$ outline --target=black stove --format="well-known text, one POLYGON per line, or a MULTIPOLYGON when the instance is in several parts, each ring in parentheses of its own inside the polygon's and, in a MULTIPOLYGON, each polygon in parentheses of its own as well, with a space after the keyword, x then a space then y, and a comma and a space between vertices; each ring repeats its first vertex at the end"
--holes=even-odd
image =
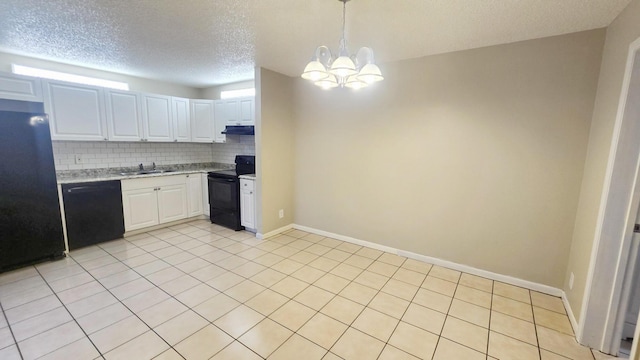
POLYGON ((231 170, 223 170, 208 172, 209 203, 210 207, 210 218, 211 222, 217 224, 236 230, 236 231, 245 229, 241 224, 240 205, 240 196, 239 175, 251 174, 255 174, 255 156, 249 155, 237 155, 235 159, 236 168, 231 170))

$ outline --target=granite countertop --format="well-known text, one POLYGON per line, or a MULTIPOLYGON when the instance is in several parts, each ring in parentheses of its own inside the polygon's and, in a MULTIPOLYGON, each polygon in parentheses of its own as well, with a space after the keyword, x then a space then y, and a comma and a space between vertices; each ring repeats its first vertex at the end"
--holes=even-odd
POLYGON ((245 179, 254 180, 256 179, 256 175, 254 174, 246 174, 244 175, 239 175, 240 180, 241 179, 245 179))
POLYGON ((232 164, 216 163, 199 163, 197 164, 179 164, 162 166, 158 166, 156 170, 173 170, 170 172, 149 174, 131 175, 123 175, 120 173, 133 172, 138 171, 138 168, 107 168, 61 171, 56 171, 57 181, 58 184, 89 182, 115 180, 177 175, 195 173, 205 173, 211 171, 230 169, 236 167, 232 164))

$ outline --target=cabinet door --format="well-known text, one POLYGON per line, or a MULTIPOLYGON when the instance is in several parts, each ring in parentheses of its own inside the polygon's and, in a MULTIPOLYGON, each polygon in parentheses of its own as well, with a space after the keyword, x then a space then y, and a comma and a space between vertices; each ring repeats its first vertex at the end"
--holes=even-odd
POLYGON ((23 101, 42 102, 43 100, 41 79, 36 78, 10 74, 6 73, 2 73, 0 76, 0 98, 5 99, 18 100, 23 101))
POLYGON ((241 216, 241 225, 251 229, 255 229, 255 200, 254 185, 254 181, 250 180, 242 179, 240 181, 240 194, 241 216))
POLYGON ((191 142, 191 119, 189 105, 189 99, 182 98, 172 97, 173 123, 173 128, 174 140, 180 142, 191 142))
POLYGON ((187 189, 189 198, 188 207, 188 216, 191 217, 203 214, 203 204, 202 187, 202 183, 200 174, 187 174, 187 189))
POLYGON ((140 141, 142 138, 142 114, 141 109, 140 94, 136 92, 132 92, 115 90, 106 90, 106 113, 108 129, 108 138, 112 141, 140 141))
POLYGON ((214 102, 214 142, 222 143, 226 142, 226 135, 222 133, 224 131, 227 124, 227 120, 228 116, 226 115, 227 107, 225 101, 219 100, 214 102))
POLYGON ((208 216, 210 215, 210 210, 208 190, 208 181, 207 177, 208 175, 206 173, 201 175, 202 196, 203 212, 204 214, 208 216))
POLYGON ((172 124, 171 97, 167 96, 159 95, 143 94, 143 114, 144 134, 143 138, 147 141, 162 142, 173 141, 172 124))
POLYGON ((143 189, 123 191, 123 212, 126 231, 130 231, 156 225, 159 224, 158 209, 158 201, 157 192, 154 187, 149 189, 143 189))
POLYGON ((159 187, 157 192, 158 198, 158 206, 159 222, 162 223, 183 219, 188 217, 188 205, 186 184, 182 184, 178 185, 172 185, 159 187))
POLYGON ((107 140, 106 121, 103 89, 98 87, 45 80, 43 84, 44 90, 45 110, 49 115, 51 131, 51 139, 56 140, 72 140, 95 141, 107 140))
POLYGON ((209 143, 213 142, 214 136, 214 100, 191 100, 192 137, 192 142, 207 142, 209 143))
POLYGON ((245 125, 246 126, 250 125, 254 125, 255 121, 254 110, 254 98, 243 98, 238 100, 239 104, 238 107, 238 117, 241 125, 245 125))
POLYGON ((239 109, 238 111, 239 101, 236 99, 231 99, 229 100, 220 100, 221 105, 220 106, 222 116, 224 120, 225 125, 232 126, 242 125, 239 118, 239 109))

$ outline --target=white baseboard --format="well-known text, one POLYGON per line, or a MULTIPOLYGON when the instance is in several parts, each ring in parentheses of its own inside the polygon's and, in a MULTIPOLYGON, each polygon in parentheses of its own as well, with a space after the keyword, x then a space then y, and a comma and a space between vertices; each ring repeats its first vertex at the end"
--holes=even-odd
POLYGON ((573 311, 567 297, 565 292, 563 290, 562 295, 562 300, 571 324, 573 328, 576 338, 576 339, 579 343, 581 340, 582 335, 573 311))
POLYGON ((256 238, 261 239, 266 239, 277 235, 285 231, 292 229, 294 226, 293 224, 289 224, 287 225, 282 227, 264 234, 260 233, 256 233, 256 238))
POLYGON ((350 237, 296 224, 294 224, 293 228, 312 233, 375 249, 395 254, 409 258, 467 273, 521 287, 558 297, 564 297, 564 292, 560 289, 546 285, 492 272, 445 260, 411 252, 350 237))

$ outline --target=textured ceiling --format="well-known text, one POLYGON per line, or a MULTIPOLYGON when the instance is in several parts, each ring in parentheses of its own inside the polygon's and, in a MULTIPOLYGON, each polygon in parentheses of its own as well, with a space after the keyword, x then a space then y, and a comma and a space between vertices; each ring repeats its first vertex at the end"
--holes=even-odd
MULTIPOLYGON (((0 51, 12 53, 142 77, 201 87, 251 79, 255 64, 292 76, 300 73, 318 45, 327 45, 335 52, 340 38, 342 3, 334 0, 24 0, 0 0, 0 51)), ((347 3, 347 38, 352 52, 361 46, 373 47, 378 63, 605 27, 617 16, 631 0, 354 0, 347 3)))

